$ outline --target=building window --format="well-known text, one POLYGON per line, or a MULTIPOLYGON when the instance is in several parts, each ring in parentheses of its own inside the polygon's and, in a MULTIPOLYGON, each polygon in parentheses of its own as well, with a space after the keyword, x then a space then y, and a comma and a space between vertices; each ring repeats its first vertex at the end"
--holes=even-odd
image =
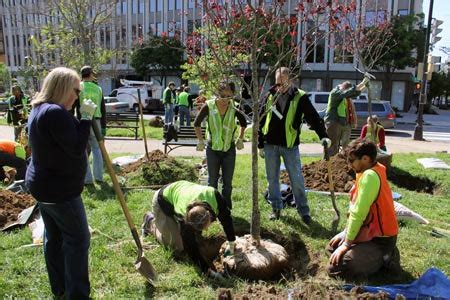
POLYGON ((157 24, 156 22, 156 35, 161 36, 163 28, 162 23, 158 22, 157 24))
POLYGON ((407 16, 409 14, 409 10, 407 9, 399 9, 398 12, 398 16, 407 16))
POLYGON ((162 12, 163 8, 163 0, 157 0, 157 10, 158 12, 162 12))
POLYGON ((139 0, 139 14, 140 14, 144 13, 145 9, 145 4, 144 0, 139 0))
POLYGON ((127 13, 127 1, 122 1, 122 12, 125 16, 127 13))
POLYGON ((150 12, 156 12, 156 0, 152 0, 154 1, 150 1, 150 12))
POLYGON ((176 9, 178 10, 182 9, 182 0, 176 0, 176 9))
POLYGON ((175 8, 175 0, 168 0, 168 10, 174 10, 175 8))
POLYGON ((132 14, 137 14, 138 12, 138 0, 133 0, 132 3, 132 14))
POLYGON ((196 3, 194 2, 197 0, 188 0, 188 8, 194 8, 194 7, 196 3))

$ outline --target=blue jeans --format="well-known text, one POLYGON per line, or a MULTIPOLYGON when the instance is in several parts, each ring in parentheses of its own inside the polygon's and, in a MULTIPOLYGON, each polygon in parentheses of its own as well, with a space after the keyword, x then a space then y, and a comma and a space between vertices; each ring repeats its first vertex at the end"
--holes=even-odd
POLYGON ((173 104, 166 104, 164 105, 165 109, 165 118, 164 120, 165 124, 168 124, 173 122, 173 113, 174 115, 173 108, 173 104))
POLYGON ((45 259, 52 292, 56 296, 64 295, 68 299, 88 299, 90 292, 90 285, 88 271, 88 252, 90 244, 90 235, 84 206, 80 195, 70 200, 59 203, 47 203, 39 202, 39 207, 45 227, 44 240, 44 251, 45 259))
POLYGON ((234 143, 232 143, 230 149, 225 152, 212 150, 209 144, 206 149, 206 156, 208 172, 208 185, 217 189, 218 187, 219 174, 220 168, 222 171, 222 196, 226 202, 230 210, 232 207, 231 197, 232 191, 232 182, 235 166, 236 155, 236 151, 234 143))
POLYGON ((180 122, 180 126, 184 126, 184 122, 186 118, 186 126, 190 126, 190 112, 189 107, 182 105, 180 105, 179 108, 180 122))
POLYGON ((289 148, 282 146, 266 144, 264 146, 266 173, 269 186, 269 191, 268 198, 272 205, 272 209, 283 209, 283 204, 281 199, 280 184, 279 180, 280 172, 280 164, 281 162, 280 157, 282 157, 291 182, 291 187, 297 208, 297 210, 302 217, 310 214, 309 206, 308 205, 305 191, 304 180, 301 169, 300 155, 298 146, 296 146, 289 148))
MULTIPOLYGON (((94 176, 96 181, 101 182, 103 181, 103 160, 100 148, 92 128, 89 137, 88 142, 90 146, 93 157, 93 170, 94 176)), ((85 178, 85 183, 93 183, 91 168, 89 161, 89 155, 87 155, 88 161, 86 173, 85 178)), ((94 119, 93 122, 97 122, 98 128, 100 128, 100 119, 94 119)))

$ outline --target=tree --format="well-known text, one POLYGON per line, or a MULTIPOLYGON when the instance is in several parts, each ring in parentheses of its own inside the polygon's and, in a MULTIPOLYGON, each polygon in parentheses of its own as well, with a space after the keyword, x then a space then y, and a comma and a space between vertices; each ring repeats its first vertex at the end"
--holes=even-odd
POLYGON ((424 15, 409 15, 407 16, 397 16, 392 18, 392 41, 397 46, 393 47, 386 45, 386 49, 383 50, 385 53, 374 67, 376 69, 382 69, 385 73, 385 79, 383 83, 382 98, 391 101, 391 95, 392 73, 396 70, 401 70, 407 67, 413 67, 417 65, 418 58, 423 57, 423 40, 425 39, 424 30, 416 25, 424 15))
POLYGON ((4 63, 0 63, 0 92, 7 92, 7 94, 10 90, 11 77, 9 71, 4 63))
POLYGON ((104 47, 100 42, 98 37, 102 36, 101 29, 112 27, 113 14, 115 10, 116 1, 112 0, 101 0, 97 1, 81 0, 49 0, 32 8, 30 12, 42 16, 47 21, 39 26, 37 35, 32 36, 32 44, 37 54, 35 64, 52 66, 63 65, 78 70, 84 65, 89 65, 98 70, 114 56, 119 56, 121 49, 115 51, 109 47, 104 47))
MULTIPOLYGON (((260 218, 258 202, 258 175, 257 130, 259 126, 259 99, 263 98, 265 91, 261 88, 273 76, 276 69, 282 66, 290 67, 294 72, 294 79, 299 75, 303 64, 318 42, 326 37, 326 33, 319 29, 323 27, 329 28, 329 23, 338 24, 340 20, 339 15, 342 11, 354 11, 355 7, 354 3, 348 6, 341 4, 332 6, 331 1, 301 1, 295 7, 295 15, 288 14, 286 10, 287 6, 285 1, 273 1, 269 5, 262 0, 254 1, 250 0, 229 2, 214 0, 198 1, 199 9, 204 12, 203 21, 203 31, 194 31, 189 37, 187 45, 188 60, 194 64, 198 64, 204 60, 210 60, 224 71, 220 79, 236 78, 250 93, 253 103, 253 112, 252 155, 252 210, 251 233, 254 241, 259 245, 260 237, 260 218), (246 82, 241 76, 242 68, 248 66, 251 77, 251 83, 246 82), (242 54, 243 66, 237 67, 234 60, 242 54), (298 24, 302 24, 300 33, 297 30, 298 24), (258 78, 263 75, 262 83, 258 78), (228 55, 222 55, 225 51, 228 55)), ((197 72, 201 77, 203 72, 197 72)), ((203 66, 199 65, 199 71, 203 66)))
POLYGON ((177 71, 183 63, 183 56, 184 50, 181 42, 178 36, 173 37, 150 35, 149 39, 134 48, 130 58, 130 65, 135 69, 136 73, 144 77, 150 74, 150 72, 154 71, 160 74, 159 82, 163 84, 163 78, 167 75, 168 71, 177 71))

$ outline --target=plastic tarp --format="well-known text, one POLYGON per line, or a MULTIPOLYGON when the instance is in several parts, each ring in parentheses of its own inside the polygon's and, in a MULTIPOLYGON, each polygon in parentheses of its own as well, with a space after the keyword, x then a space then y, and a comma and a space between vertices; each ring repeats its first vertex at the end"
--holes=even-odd
POLYGON ((426 169, 430 168, 437 169, 450 169, 450 166, 443 161, 439 159, 435 158, 421 158, 416 160, 426 169))
MULTIPOLYGON (((364 292, 376 293, 382 291, 387 293, 390 299, 395 299, 397 295, 402 295, 407 299, 422 299, 426 298, 437 299, 450 299, 450 281, 438 268, 430 268, 418 279, 409 284, 399 284, 380 286, 376 287, 372 286, 363 286, 364 292)), ((345 285, 344 290, 351 290, 354 285, 345 285)))

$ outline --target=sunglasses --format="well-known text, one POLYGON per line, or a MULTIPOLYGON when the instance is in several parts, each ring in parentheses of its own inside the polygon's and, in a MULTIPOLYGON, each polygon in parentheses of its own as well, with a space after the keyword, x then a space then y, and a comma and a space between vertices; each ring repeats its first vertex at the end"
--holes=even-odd
POLYGON ((74 88, 74 92, 75 92, 77 96, 79 96, 81 92, 81 90, 77 88, 74 88))

